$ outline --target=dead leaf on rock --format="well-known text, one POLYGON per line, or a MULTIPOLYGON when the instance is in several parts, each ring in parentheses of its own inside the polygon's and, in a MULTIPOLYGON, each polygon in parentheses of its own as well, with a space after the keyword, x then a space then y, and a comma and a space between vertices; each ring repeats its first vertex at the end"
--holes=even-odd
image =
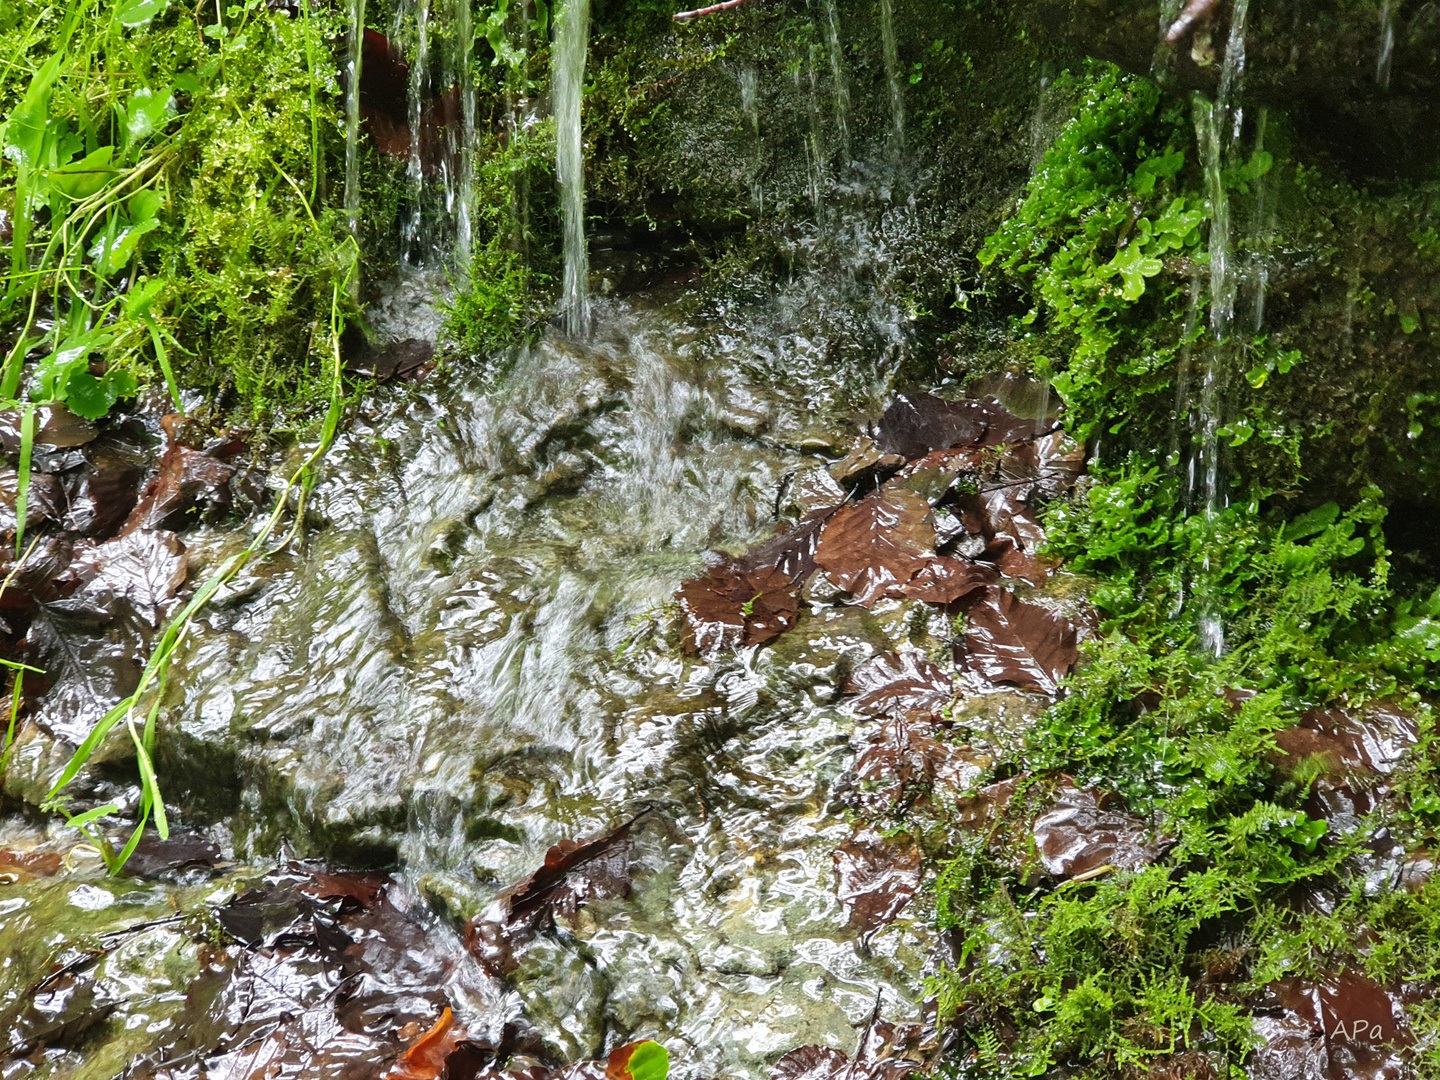
POLYGON ((630 886, 629 865, 629 836, 634 820, 604 834, 577 841, 564 840, 548 849, 543 866, 526 878, 499 894, 481 914, 468 922, 465 932, 466 947, 488 972, 498 978, 512 973, 519 965, 514 953, 552 921, 556 913, 573 916, 578 907, 587 900, 628 895, 630 886))
POLYGON ((903 487, 918 493, 933 505, 939 502, 955 484, 960 477, 978 477, 987 459, 986 452, 978 449, 963 448, 938 450, 907 463, 886 485, 892 488, 903 487))
POLYGON ((882 453, 898 455, 907 459, 921 458, 933 451, 963 446, 976 447, 986 444, 986 437, 994 417, 990 409, 978 401, 966 400, 951 402, 928 394, 898 395, 881 416, 877 428, 877 444, 882 453))
POLYGON ((712 658, 723 649, 761 644, 778 636, 796 623, 799 609, 799 590, 788 575, 777 569, 766 567, 748 569, 733 560, 727 559, 702 577, 685 582, 676 593, 686 618, 684 641, 686 650, 712 658))
POLYGON ((64 603, 72 610, 91 609, 113 618, 118 603, 126 604, 152 626, 158 626, 172 600, 185 580, 189 556, 174 533, 162 530, 147 530, 128 534, 80 552, 73 569, 82 587, 64 603))
POLYGON ((801 1047, 786 1054, 777 1062, 772 1072, 772 1080, 896 1080, 928 1067, 939 1051, 934 1028, 928 1024, 891 1024, 874 1015, 862 1033, 853 1061, 843 1053, 832 1048, 814 1045, 801 1047))
POLYGON ((952 792, 964 790, 977 778, 987 760, 967 748, 935 738, 918 715, 913 713, 887 720, 867 734, 865 745, 856 762, 855 777, 859 789, 851 800, 861 809, 874 814, 887 813, 930 792, 952 792))
POLYGON ((26 879, 40 877, 50 877, 58 873, 63 863, 63 857, 57 852, 23 851, 8 849, 0 849, 0 882, 4 882, 6 875, 18 876, 23 874, 26 879))
POLYGON ((815 552, 815 561, 834 583, 853 595, 859 604, 869 607, 893 587, 907 583, 934 558, 935 530, 929 519, 930 505, 913 491, 877 491, 858 503, 841 507, 825 525, 815 552))
POLYGON ((114 535, 132 512, 138 500, 145 469, 146 456, 140 447, 114 438, 108 434, 85 448, 87 466, 66 480, 67 508, 63 528, 82 535, 105 539, 114 535))
POLYGON ((946 556, 939 556, 924 565, 916 575, 903 585, 892 586, 887 595, 898 598, 902 597, 939 605, 947 605, 995 583, 998 578, 997 568, 983 563, 977 563, 946 556))
POLYGON ((859 667, 846 680, 843 688, 846 693, 859 695, 852 704, 856 711, 871 715, 895 715, 913 711, 939 713, 954 695, 952 678, 936 665, 912 652, 902 654, 892 653, 880 654, 859 667))
POLYGON ((1057 792, 1051 807, 1036 818, 1032 832, 1042 865, 1051 875, 1071 877, 1107 866, 1120 870, 1136 870, 1153 862, 1158 852, 1157 846, 1146 839, 1150 829, 1145 821, 1127 813, 1119 796, 1066 785, 1057 792))
POLYGON ((160 460, 158 473, 147 486, 145 493, 124 525, 122 535, 145 529, 176 528, 186 523, 186 515, 204 501, 228 506, 228 482, 236 471, 236 467, 201 451, 193 450, 175 441, 166 449, 160 460))
POLYGON ((446 1007, 434 1025, 417 1039, 402 1053, 386 1076, 388 1080, 440 1080, 449 1059, 466 1035, 465 1030, 455 1024, 451 1008, 446 1007))
POLYGON ((1293 978, 1271 984, 1255 1012, 1254 1027, 1264 1044, 1253 1052, 1246 1069, 1255 1080, 1292 1080, 1313 1077, 1343 1077, 1349 1080, 1383 1080, 1408 1075, 1407 1055, 1414 1042, 1400 997, 1367 977, 1355 972, 1342 972, 1314 982, 1293 978))
POLYGON ((1341 708, 1310 710, 1303 714, 1297 726, 1276 732, 1274 737, 1280 752, 1274 758, 1281 768, 1290 769, 1306 758, 1320 758, 1331 775, 1344 776, 1355 781, 1373 780, 1394 770, 1420 734, 1415 719, 1408 711, 1386 702, 1376 702, 1362 712, 1341 708))
POLYGON ((956 662, 993 683, 1004 683, 1053 694, 1078 657, 1076 630, 1068 620, 1042 607, 1017 600, 1012 593, 991 586, 966 607, 967 629, 963 642, 956 646, 956 662))
POLYGON ((774 569, 781 571, 798 587, 816 570, 815 554, 825 525, 840 507, 832 506, 813 511, 805 515, 795 526, 767 542, 750 549, 738 562, 745 570, 774 569))
POLYGON ((840 846, 834 855, 837 884, 837 896, 849 914, 847 926, 860 932, 862 941, 867 940, 878 930, 893 921, 916 894, 921 882, 922 852, 909 837, 885 837, 870 829, 864 829, 840 846))

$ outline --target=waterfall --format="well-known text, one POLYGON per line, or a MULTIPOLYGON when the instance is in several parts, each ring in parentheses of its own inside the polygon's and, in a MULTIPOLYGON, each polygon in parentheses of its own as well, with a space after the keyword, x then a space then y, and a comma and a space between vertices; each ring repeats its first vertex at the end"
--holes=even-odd
POLYGON ((764 196, 761 178, 764 155, 764 145, 760 130, 760 121, 758 97, 758 76, 754 66, 747 66, 740 71, 738 78, 741 106, 746 123, 753 137, 755 157, 750 176, 752 202, 757 212, 763 212, 764 196))
POLYGON ((572 334, 585 334, 589 324, 588 275, 588 255, 585 233, 585 209, 582 107, 583 78, 588 49, 590 0, 565 0, 557 17, 553 56, 552 85, 557 141, 557 173, 561 194, 565 264, 561 308, 567 331, 572 334))
POLYGON ((1376 71, 1376 81, 1384 90, 1389 88, 1394 45, 1394 34, 1392 5, 1390 0, 1384 0, 1381 11, 1381 26, 1380 49, 1376 71))
POLYGON ((402 222, 401 240, 403 257, 415 266, 425 266, 424 240, 422 236, 423 204, 425 192, 425 176, 422 155, 423 129, 423 103, 428 89, 430 0, 401 0, 396 9, 397 25, 404 19, 408 9, 414 12, 415 47, 409 70, 408 119, 410 134, 410 150, 406 174, 411 207, 402 222))
POLYGON ((455 158, 457 174, 454 187, 455 255, 457 267, 463 274, 468 272, 473 246, 473 215, 476 126, 476 96, 472 69, 475 35, 470 0, 455 0, 454 24, 453 67, 459 101, 459 144, 455 158))
MULTIPOLYGON (((1243 108, 1239 100, 1245 68, 1245 29, 1249 0, 1236 0, 1216 99, 1212 102, 1195 97, 1195 123, 1209 206, 1210 309, 1209 320, 1210 339, 1192 425, 1192 452, 1187 477, 1187 495, 1192 506, 1199 508, 1211 519, 1225 506, 1224 476, 1222 472, 1220 436, 1239 277, 1233 241, 1230 198, 1222 177, 1223 168, 1236 157, 1243 125, 1243 108)), ((1217 656, 1224 650, 1224 633, 1220 618, 1211 604, 1202 602, 1200 633, 1202 649, 1217 656)))
POLYGON ((894 0, 880 0, 882 43, 883 59, 889 94, 891 128, 887 148, 887 155, 892 165, 898 165, 903 152, 905 119, 897 39, 894 22, 894 0))
POLYGON ((344 208, 351 235, 358 235, 360 223, 360 167, 359 138, 360 116, 360 84, 364 37, 366 0, 350 0, 350 31, 346 67, 347 84, 345 105, 346 139, 344 198, 344 208))
POLYGON ((835 0, 823 0, 823 25, 833 84, 833 108, 838 140, 844 164, 848 165, 850 161, 850 138, 848 120, 850 97, 840 37, 839 19, 835 0))

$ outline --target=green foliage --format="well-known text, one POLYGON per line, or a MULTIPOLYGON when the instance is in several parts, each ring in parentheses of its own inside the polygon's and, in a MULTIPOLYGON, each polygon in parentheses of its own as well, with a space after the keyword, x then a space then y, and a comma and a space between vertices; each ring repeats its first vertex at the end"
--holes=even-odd
POLYGON ((1139 412, 1141 399, 1166 387, 1179 338, 1176 320, 1186 307, 1174 285, 1160 277, 1168 258, 1198 256, 1203 205, 1195 196, 1183 193, 1180 180, 1191 138, 1184 108, 1146 80, 1124 75, 1112 67, 1092 64, 1080 79, 1064 76, 1068 88, 1081 94, 1080 106, 1045 155, 1019 207, 984 244, 978 257, 983 266, 996 266, 1031 289, 1037 303, 1021 322, 1030 326, 1044 318, 1049 330, 1067 344, 1068 358, 1053 379, 1078 421, 1078 434, 1090 438, 1105 419, 1139 412))
MULTIPOLYGON (((932 981, 932 990, 997 1062, 983 1076, 1039 1075, 1064 1060, 1086 1076, 1118 1076, 1188 1051, 1205 1053, 1221 1073, 1238 1068, 1254 1042, 1248 1016, 1266 984, 1278 977, 1353 967, 1389 983, 1433 977, 1440 955, 1431 909, 1440 892, 1433 884, 1416 893, 1369 889, 1354 859, 1382 824, 1397 844, 1433 845, 1440 813, 1440 779, 1426 734, 1398 783, 1404 798, 1381 804, 1356 828, 1336 833, 1307 800, 1323 767, 1314 762, 1278 768, 1275 735, 1310 707, 1406 699, 1428 733, 1434 718, 1413 693, 1440 678, 1440 593, 1401 601, 1392 590, 1379 491, 1372 490, 1348 512, 1332 502, 1285 523, 1239 507, 1209 516, 1184 516, 1175 480, 1133 461, 1105 476, 1077 504, 1055 507, 1047 518, 1052 550, 1098 581, 1093 595, 1105 620, 1061 698, 1036 725, 1019 759, 1020 785, 988 837, 965 836, 937 884, 938 916, 963 939, 959 962, 932 981), (1037 876, 1037 855, 997 839, 1024 830, 1061 776, 1124 795, 1132 812, 1152 822, 1162 854, 1150 867, 1056 886, 1037 876), (1343 895, 1344 916, 1306 914, 1291 898, 1314 884, 1343 895), (1198 648, 1197 611, 1223 620, 1226 650, 1218 658, 1198 648), (980 1032, 1015 1031, 1004 1047, 980 1032), (1352 934, 1361 925, 1377 928, 1370 939, 1352 934)), ((1411 1023, 1434 1034, 1440 1021, 1421 1008, 1411 1023)))
POLYGON ((322 180, 338 144, 333 49, 338 17, 304 8, 298 18, 272 10, 261 0, 243 0, 194 18, 160 0, 87 0, 61 17, 35 0, 22 0, 0 14, 0 29, 15 46, 16 61, 0 71, 0 104, 10 105, 2 142, 10 169, 0 177, 0 196, 15 207, 9 269, 0 303, 0 326, 13 340, 0 379, 0 397, 64 402, 80 414, 97 418, 151 377, 163 377, 178 409, 180 384, 211 389, 236 388, 261 413, 277 400, 306 398, 324 386, 324 339, 334 282, 348 273, 353 257, 338 213, 323 211, 322 180), (26 371, 26 356, 41 357, 26 371))

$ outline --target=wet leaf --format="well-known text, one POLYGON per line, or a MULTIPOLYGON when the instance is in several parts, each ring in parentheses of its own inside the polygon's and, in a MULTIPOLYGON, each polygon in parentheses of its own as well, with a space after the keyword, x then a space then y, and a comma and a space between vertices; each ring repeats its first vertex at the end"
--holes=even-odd
POLYGON ((711 658, 723 649, 760 644, 773 639, 795 624, 799 609, 799 590, 786 573, 769 567, 747 569, 740 563, 727 559, 704 576, 684 583, 676 594, 687 619, 683 641, 687 650, 711 658))
POLYGON ((844 684, 844 692, 859 695, 852 704, 856 711, 872 715, 894 715, 913 711, 937 713, 948 704, 953 694, 952 678, 936 665, 912 652, 902 654, 885 653, 873 658, 857 668, 844 684))
POLYGON ((439 1080, 445 1071, 448 1059, 465 1037, 465 1031, 454 1023, 452 1010, 446 1006, 440 1017, 430 1029, 416 1039, 400 1056, 387 1075, 388 1080, 439 1080))
POLYGON ((114 438, 108 434, 85 448, 86 466, 67 478, 66 487, 68 506, 63 525, 70 532, 103 539, 113 536, 132 512, 138 500, 145 467, 145 455, 138 446, 114 438))
POLYGON ((934 451, 963 446, 978 447, 985 444, 992 417, 991 410, 978 401, 968 400, 950 402, 928 394, 898 395, 879 419, 876 443, 883 453, 898 455, 907 459, 920 458, 934 451))
POLYGON ((738 561, 744 569, 775 569, 781 571, 797 586, 802 585, 816 569, 815 555, 825 524, 838 510, 839 506, 818 509, 805 515, 795 526, 773 539, 751 549, 738 561))
POLYGON ((1374 780, 1395 770, 1419 734, 1417 723, 1409 712, 1387 702, 1372 703, 1364 712, 1340 708, 1310 710, 1303 714, 1297 726, 1276 732, 1274 736, 1279 752, 1274 759, 1282 768, 1292 769, 1306 758, 1320 758, 1331 776, 1344 776, 1355 781, 1374 780))
POLYGON ((145 879, 173 878, 189 872, 194 873, 214 870, 221 860, 220 848, 213 842, 199 835, 184 835, 172 832, 170 838, 162 840, 152 833, 145 834, 125 864, 125 871, 128 876, 145 879))
POLYGON ((859 604, 869 606, 893 587, 906 584, 934 558, 935 530, 929 519, 930 505, 913 491, 878 491, 857 503, 839 508, 825 525, 815 552, 815 561, 834 583, 853 595, 859 604))
POLYGON ((63 858, 58 852, 22 851, 7 849, 0 849, 0 881, 4 881, 5 874, 17 872, 28 877, 49 877, 57 874, 63 863, 63 858))
POLYGON ((1136 870, 1154 861, 1158 852, 1157 846, 1147 838, 1150 831, 1147 822, 1127 813, 1119 796, 1066 785, 1057 792, 1050 808, 1036 818, 1032 831, 1041 862, 1047 872, 1057 876, 1076 876, 1106 866, 1121 870, 1136 870))
POLYGON ((965 747, 936 739, 923 719, 912 713, 887 720, 867 734, 865 746, 856 762, 855 777, 859 789, 849 800, 858 808, 873 814, 890 813, 907 803, 916 801, 932 791, 951 792, 965 789, 977 778, 988 760, 965 747))
POLYGON ((1053 693, 1078 657, 1076 630, 1068 620, 1042 607, 1017 600, 1012 593, 991 586, 966 607, 967 630, 963 642, 956 646, 956 663, 994 683, 1006 683, 1045 693, 1053 693))
POLYGON ((1405 1061, 1414 1042, 1400 997, 1358 972, 1342 972, 1314 982, 1293 978, 1271 983, 1255 1012, 1254 1028, 1264 1044, 1253 1052, 1246 1069, 1255 1080, 1294 1080, 1301 1077, 1343 1077, 1352 1080, 1384 1080, 1410 1074, 1405 1061))
POLYGON ((589 899, 627 895, 630 887, 628 839, 634 820, 611 831, 578 841, 562 841, 548 849, 543 865, 528 877, 500 893, 481 914, 466 924, 465 946, 489 973, 499 978, 509 974, 519 965, 514 953, 552 921, 556 913, 573 915, 579 905, 589 899))
POLYGON ((934 1029, 927 1024, 890 1024, 875 1015, 864 1029, 853 1061, 840 1051, 821 1046, 805 1046, 784 1055, 772 1070, 772 1080, 897 1080, 929 1065, 937 1051, 934 1029))
POLYGON ((996 582, 999 577, 996 568, 987 564, 977 563, 946 556, 939 556, 924 565, 916 575, 903 585, 891 587, 887 594, 892 597, 902 597, 939 605, 948 605, 996 582))
POLYGON ((605 1075, 608 1080, 665 1080, 668 1075, 669 1057, 667 1049, 657 1042, 646 1040, 628 1044, 617 1048, 609 1054, 605 1075))
MULTIPOLYGON (((35 445, 64 449, 77 448, 95 440, 99 433, 94 424, 78 416, 59 402, 36 408, 35 445)), ((18 452, 21 442, 20 430, 21 413, 18 409, 0 410, 0 443, 8 453, 18 452)))
POLYGON ((837 896, 849 914, 847 926, 858 931, 864 941, 895 919, 918 891, 921 880, 922 853, 909 837, 885 837, 871 829, 864 829, 840 846, 834 855, 837 884, 837 896))
POLYGON ((161 457, 158 472, 147 487, 143 496, 124 525, 123 532, 127 534, 137 530, 182 527, 190 521, 190 513, 203 501, 219 506, 229 506, 228 483, 236 471, 235 467, 210 455, 173 442, 161 457))
POLYGON ((123 603, 152 626, 157 626, 185 579, 188 563, 187 553, 175 534, 163 529, 129 533, 79 553, 74 569, 82 588, 64 603, 71 612, 83 607, 110 618, 116 618, 123 603))

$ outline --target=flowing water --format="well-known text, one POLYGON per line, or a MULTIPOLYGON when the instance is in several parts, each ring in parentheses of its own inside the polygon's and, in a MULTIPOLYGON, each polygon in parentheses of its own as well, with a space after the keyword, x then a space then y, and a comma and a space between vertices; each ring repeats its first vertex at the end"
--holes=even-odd
POLYGON ((366 0, 350 0, 349 23, 351 30, 347 41, 345 115, 345 182, 343 196, 346 218, 352 235, 358 235, 360 224, 360 124, 361 118, 360 95, 366 0))
MULTIPOLYGON (((274 836, 321 837, 356 856, 394 844, 413 886, 439 910, 469 914, 539 865, 551 843, 604 830, 649 807, 632 897, 603 906, 574 934, 536 949, 523 963, 508 1009, 533 1025, 558 1055, 577 1059, 596 1054, 607 1031, 665 1038, 684 1076, 759 1076, 777 1053, 811 1041, 847 1047, 879 994, 887 1015, 914 1015, 929 938, 922 921, 903 918, 862 947, 834 895, 832 853, 853 829, 829 791, 853 760, 854 721, 838 703, 842 672, 883 645, 869 614, 837 609, 787 645, 711 663, 679 657, 659 634, 676 581, 697 569, 704 548, 752 541, 768 531, 781 478, 813 461, 799 447, 818 433, 805 410, 762 391, 744 376, 731 330, 691 325, 644 301, 597 304, 592 337, 582 346, 557 337, 524 354, 500 384, 423 393, 359 423, 332 455, 315 506, 330 524, 293 568, 239 585, 236 599, 214 615, 174 680, 182 688, 175 738, 196 748, 234 746, 245 788, 233 838, 238 852, 274 836)), ((898 607, 878 622, 908 618, 898 607)))
POLYGON ((890 130, 887 148, 887 155, 892 167, 898 166, 904 149, 905 110, 901 77, 898 42, 894 22, 894 0, 880 0, 880 8, 882 39, 882 52, 890 105, 890 130))
MULTIPOLYGON (((1222 460, 1224 452, 1221 433, 1234 353, 1235 312, 1241 269, 1237 262, 1230 193, 1221 174, 1239 159, 1245 115, 1240 99, 1245 69, 1245 34, 1249 0, 1237 0, 1233 9, 1219 86, 1214 102, 1197 95, 1194 102, 1196 133, 1205 180, 1209 222, 1208 246, 1210 269, 1208 328, 1210 339, 1195 399, 1182 404, 1191 417, 1191 452, 1186 475, 1187 500, 1196 511, 1211 519, 1225 507, 1227 496, 1222 460)), ((1224 633, 1219 615, 1206 605, 1202 596, 1199 629, 1201 648, 1216 657, 1224 650, 1224 633)))
MULTIPOLYGON (((630 1037, 663 1039, 678 1077, 766 1077, 779 1054, 813 1042, 850 1052, 877 1003, 887 1020, 916 1019, 937 951, 932 916, 918 901, 875 935, 860 936, 836 894, 835 850, 856 831, 845 800, 864 727, 842 702, 842 681, 855 666, 901 639, 943 652, 949 632, 913 601, 880 602, 872 611, 825 604, 780 643, 711 661, 680 653, 671 596, 715 548, 735 550, 770 534, 782 501, 791 515, 837 497, 826 466, 851 443, 856 413, 875 413, 908 341, 910 318, 886 277, 899 249, 927 233, 919 209, 889 194, 905 126, 892 14, 883 43, 889 107, 876 139, 852 138, 836 5, 825 0, 817 28, 827 45, 802 44, 793 70, 810 110, 810 189, 816 220, 789 223, 790 284, 746 301, 661 290, 621 300, 588 298, 581 112, 588 32, 588 0, 570 0, 556 19, 553 102, 564 227, 564 329, 513 355, 502 373, 462 363, 429 386, 384 389, 368 400, 326 459, 308 511, 318 528, 299 546, 256 565, 210 607, 171 673, 163 767, 178 822, 206 830, 238 864, 214 879, 112 883, 81 853, 68 875, 27 886, 0 937, 0 955, 44 957, 35 929, 63 925, 93 936, 141 925, 93 973, 126 1027, 92 1075, 150 1062, 176 1035, 199 1040, 235 1002, 236 973, 164 919, 174 910, 222 902, 292 856, 399 867, 390 902, 424 932, 390 974, 392 997, 442 994, 472 1033, 520 1023, 554 1060, 585 1060, 630 1037), (457 927, 541 864, 551 844, 608 830, 643 813, 635 825, 630 894, 596 902, 529 949, 508 984, 488 977, 463 949, 457 927), (834 164, 858 155, 842 186, 834 164)), ((420 145, 427 104, 458 86, 461 125, 473 125, 473 94, 445 34, 433 33, 443 0, 409 0, 395 16, 411 65, 411 212, 403 221, 410 265, 370 303, 368 321, 384 338, 436 337, 443 272, 463 234, 472 161, 452 142, 434 168, 420 145)), ((264 972, 278 1017, 304 998, 304 1018, 344 984, 280 961, 264 972)), ((231 530, 200 528, 185 537, 197 572, 244 541, 231 530)), ((760 81, 753 69, 739 73, 739 117, 760 139, 760 81)), ((7 823, 0 845, 34 842, 33 826, 7 823)), ((238 1076, 259 1066, 243 1055, 225 1063, 238 1076)), ((1045 396, 1033 403, 1039 427, 1052 408, 1045 396)), ((73 1057, 55 1056, 54 1072, 79 1069, 73 1057)))
POLYGON ((585 207, 582 102, 584 74, 589 41, 590 0, 563 0, 556 18, 552 64, 553 110, 556 124, 557 178, 560 187, 564 261, 564 276, 559 307, 568 330, 573 335, 583 335, 589 324, 589 263, 585 229, 585 207))

